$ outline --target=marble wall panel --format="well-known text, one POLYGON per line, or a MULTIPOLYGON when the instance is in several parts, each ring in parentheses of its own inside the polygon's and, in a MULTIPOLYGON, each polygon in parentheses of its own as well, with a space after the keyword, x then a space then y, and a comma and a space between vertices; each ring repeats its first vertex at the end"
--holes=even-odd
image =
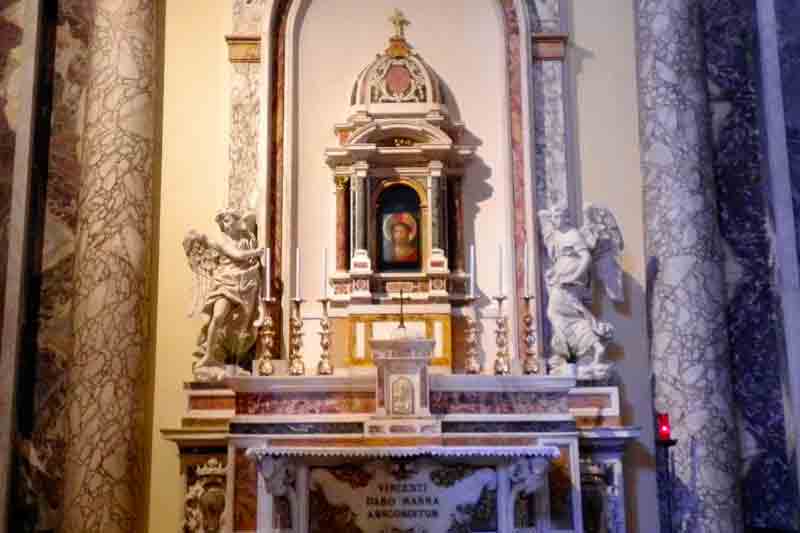
POLYGON ((727 331, 723 250, 718 228, 710 139, 710 130, 702 36, 701 2, 694 0, 638 0, 637 7, 639 101, 642 166, 645 188, 646 238, 651 334, 651 349, 656 410, 670 414, 677 445, 672 449, 676 473, 672 485, 672 516, 662 513, 662 530, 734 533, 743 530, 739 476, 739 445, 731 377, 731 365, 727 331))
POLYGON ((570 195, 568 186, 564 89, 563 81, 564 67, 563 61, 534 61, 533 66, 534 80, 534 134, 535 158, 534 165, 536 176, 536 209, 544 209, 554 205, 567 203, 570 195))
POLYGON ((744 493, 759 494, 759 498, 745 498, 743 502, 744 521, 747 527, 792 530, 799 529, 797 484, 788 455, 781 383, 782 334, 783 326, 775 284, 776 279, 769 217, 768 184, 762 174, 758 117, 757 66, 754 60, 757 42, 754 0, 710 0, 702 4, 705 57, 711 116, 713 163, 721 234, 725 245, 726 268, 728 336, 733 375, 733 391, 738 410, 742 461, 742 489, 744 493))
POLYGON ((567 414, 569 409, 566 395, 561 393, 532 393, 494 392, 456 392, 432 391, 430 396, 431 412, 438 415, 451 414, 539 414, 548 413, 553 414, 562 413, 567 414))
POLYGON ((233 63, 231 73, 231 135, 229 145, 229 170, 228 187, 229 191, 228 206, 240 209, 254 209, 259 199, 253 196, 257 191, 258 169, 258 147, 259 123, 261 110, 260 87, 261 65, 257 63, 233 63))
POLYGON ((375 396, 373 392, 315 392, 249 393, 236 395, 236 414, 247 415, 290 414, 335 414, 358 413, 373 413, 375 409, 375 396))

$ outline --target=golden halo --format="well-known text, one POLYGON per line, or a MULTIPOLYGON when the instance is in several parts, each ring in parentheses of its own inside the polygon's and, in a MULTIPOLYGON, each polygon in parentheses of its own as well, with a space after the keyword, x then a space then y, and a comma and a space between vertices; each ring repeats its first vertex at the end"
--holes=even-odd
POLYGON ((387 241, 392 241, 392 229, 395 224, 402 223, 410 228, 409 241, 414 241, 416 238, 418 229, 416 220, 412 214, 407 212, 400 213, 396 213, 385 217, 383 224, 383 232, 384 236, 387 241))

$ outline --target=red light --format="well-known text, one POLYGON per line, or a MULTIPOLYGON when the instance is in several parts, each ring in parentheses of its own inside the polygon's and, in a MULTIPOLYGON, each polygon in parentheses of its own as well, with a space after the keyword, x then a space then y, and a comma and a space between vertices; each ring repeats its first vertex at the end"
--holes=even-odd
POLYGON ((667 441, 671 440, 671 428, 669 418, 669 414, 665 413, 657 413, 657 423, 658 439, 663 441, 667 441))

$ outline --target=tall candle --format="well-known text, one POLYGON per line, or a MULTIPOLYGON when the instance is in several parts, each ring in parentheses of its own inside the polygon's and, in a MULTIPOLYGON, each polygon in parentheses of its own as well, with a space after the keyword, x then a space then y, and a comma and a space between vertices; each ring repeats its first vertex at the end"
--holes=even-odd
POLYGON ((476 281, 475 264, 475 248, 474 244, 470 244, 470 285, 469 294, 470 298, 475 298, 475 285, 476 281))
POLYGON ((499 252, 499 267, 498 271, 499 281, 498 279, 499 294, 501 297, 504 293, 504 287, 503 264, 503 244, 498 244, 499 252))
POLYGON ((264 262, 265 272, 264 277, 265 297, 267 301, 271 300, 271 248, 267 247, 264 251, 264 262))
POLYGON ((300 249, 298 246, 296 249, 296 258, 295 262, 296 270, 295 278, 296 276, 295 285, 295 298, 300 301, 301 297, 301 274, 300 253, 300 249))
POLYGON ((321 294, 323 299, 327 297, 327 248, 323 248, 322 265, 322 279, 321 294))
POLYGON ((528 243, 526 241, 524 251, 524 262, 523 273, 525 281, 525 296, 528 297, 531 295, 530 282, 529 268, 530 262, 530 252, 528 243))

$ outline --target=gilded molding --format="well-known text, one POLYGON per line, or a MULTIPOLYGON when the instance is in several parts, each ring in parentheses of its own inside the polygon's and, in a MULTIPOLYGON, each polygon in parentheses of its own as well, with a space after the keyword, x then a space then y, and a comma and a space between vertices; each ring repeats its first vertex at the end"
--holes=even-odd
POLYGON ((231 63, 261 63, 261 37, 257 35, 227 35, 225 39, 228 46, 228 56, 231 63))

